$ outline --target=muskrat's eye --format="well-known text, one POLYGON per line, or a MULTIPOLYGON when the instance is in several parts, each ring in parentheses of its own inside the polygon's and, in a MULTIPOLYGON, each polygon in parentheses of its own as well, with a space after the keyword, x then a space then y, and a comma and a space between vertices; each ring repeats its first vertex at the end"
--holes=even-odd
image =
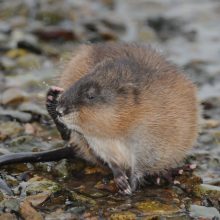
POLYGON ((90 100, 93 99, 95 98, 92 96, 89 96, 86 98, 90 100))

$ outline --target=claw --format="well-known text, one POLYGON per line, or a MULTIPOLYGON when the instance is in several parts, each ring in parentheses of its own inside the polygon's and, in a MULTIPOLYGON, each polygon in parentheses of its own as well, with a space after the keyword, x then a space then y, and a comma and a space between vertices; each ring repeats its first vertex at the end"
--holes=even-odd
POLYGON ((124 193, 131 195, 132 193, 133 192, 129 189, 127 189, 123 191, 126 192, 124 193))
POLYGON ((49 100, 53 101, 53 98, 50 94, 48 97, 49 100))
POLYGON ((180 184, 180 182, 176 180, 174 180, 173 183, 174 185, 179 184, 180 184))
POLYGON ((195 169, 197 165, 195 164, 191 164, 190 167, 191 169, 195 169))
POLYGON ((183 169, 180 169, 179 172, 179 174, 182 174, 183 173, 183 169))
POLYGON ((54 91, 60 91, 58 92, 64 91, 64 89, 59 87, 53 86, 50 88, 54 91))
POLYGON ((160 178, 157 178, 156 181, 158 185, 160 182, 160 178))

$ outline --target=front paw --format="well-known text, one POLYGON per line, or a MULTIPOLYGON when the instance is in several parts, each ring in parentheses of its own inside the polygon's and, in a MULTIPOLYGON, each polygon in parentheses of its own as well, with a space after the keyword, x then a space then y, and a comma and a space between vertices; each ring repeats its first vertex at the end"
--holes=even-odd
POLYGON ((57 106, 57 98, 58 96, 64 89, 58 87, 52 86, 48 92, 47 94, 46 105, 48 112, 53 119, 55 119, 57 116, 56 108, 57 106))

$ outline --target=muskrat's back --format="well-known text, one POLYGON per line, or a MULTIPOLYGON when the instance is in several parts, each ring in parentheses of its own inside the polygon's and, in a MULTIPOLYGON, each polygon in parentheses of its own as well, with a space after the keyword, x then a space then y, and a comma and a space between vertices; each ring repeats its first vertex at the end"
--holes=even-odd
MULTIPOLYGON (((75 90, 70 90, 74 85, 86 82, 98 82, 102 89, 110 88, 119 101, 113 103, 113 110, 106 109, 106 117, 100 114, 100 118, 89 115, 80 115, 84 121, 88 121, 86 117, 91 117, 88 124, 82 125, 82 133, 94 155, 106 162, 110 165, 111 160, 124 170, 128 170, 139 179, 147 173, 158 173, 163 170, 172 167, 182 160, 193 146, 198 134, 198 128, 199 106, 196 93, 197 91, 196 86, 173 65, 157 52, 148 47, 138 44, 114 43, 112 44, 106 44, 84 45, 79 48, 72 59, 67 63, 61 76, 58 85, 69 93, 75 90), (87 128, 91 125, 92 129, 87 128)), ((88 154, 89 150, 84 145, 85 150, 88 154)), ((97 107, 96 112, 100 111, 97 107)))

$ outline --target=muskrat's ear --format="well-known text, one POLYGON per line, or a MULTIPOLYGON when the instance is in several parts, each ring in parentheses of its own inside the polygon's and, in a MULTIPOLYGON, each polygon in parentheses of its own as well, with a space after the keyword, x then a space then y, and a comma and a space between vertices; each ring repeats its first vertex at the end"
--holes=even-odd
POLYGON ((140 93, 138 92, 139 90, 137 86, 138 85, 136 85, 132 83, 127 83, 125 84, 121 84, 118 89, 118 94, 127 95, 131 94, 130 95, 134 94, 136 95, 140 93))

